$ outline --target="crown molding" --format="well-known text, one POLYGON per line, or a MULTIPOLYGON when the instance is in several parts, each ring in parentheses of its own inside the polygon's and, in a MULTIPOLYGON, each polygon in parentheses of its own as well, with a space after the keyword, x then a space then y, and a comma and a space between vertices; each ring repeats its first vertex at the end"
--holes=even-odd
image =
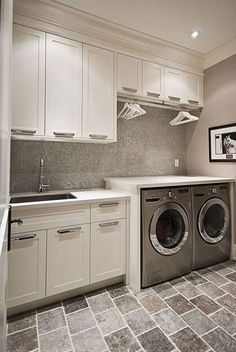
POLYGON ((131 55, 149 60, 172 67, 199 74, 203 72, 204 57, 205 56, 192 50, 181 47, 151 36, 122 26, 81 11, 72 7, 63 5, 54 0, 14 0, 14 23, 25 25, 36 29, 70 38, 93 45, 100 46, 119 52, 131 55))
POLYGON ((236 37, 218 47, 212 51, 207 54, 205 54, 204 61, 204 69, 206 69, 230 57, 236 54, 236 37))

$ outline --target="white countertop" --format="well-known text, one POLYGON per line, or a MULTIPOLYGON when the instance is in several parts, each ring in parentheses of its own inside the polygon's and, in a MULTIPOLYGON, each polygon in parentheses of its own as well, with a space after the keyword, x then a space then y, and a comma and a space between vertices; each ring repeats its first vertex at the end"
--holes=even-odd
POLYGON ((235 179, 231 178, 214 177, 202 176, 149 176, 145 177, 123 177, 105 178, 105 182, 109 185, 126 185, 127 187, 139 189, 143 188, 156 187, 160 187, 183 186, 190 185, 211 184, 222 183, 235 182, 235 179))
MULTIPOLYGON (((122 191, 118 191, 103 189, 85 189, 87 190, 71 191, 66 190, 62 191, 54 191, 46 193, 48 195, 52 194, 69 193, 73 195, 78 198, 70 199, 55 200, 45 201, 30 202, 18 203, 13 203, 11 204, 13 208, 33 207, 52 206, 59 206, 68 204, 72 205, 86 203, 93 203, 102 201, 106 201, 123 199, 127 199, 130 197, 128 193, 122 191)), ((40 195, 39 193, 22 193, 20 194, 12 194, 11 197, 17 197, 27 196, 40 195)), ((41 195, 45 194, 44 192, 41 195)))

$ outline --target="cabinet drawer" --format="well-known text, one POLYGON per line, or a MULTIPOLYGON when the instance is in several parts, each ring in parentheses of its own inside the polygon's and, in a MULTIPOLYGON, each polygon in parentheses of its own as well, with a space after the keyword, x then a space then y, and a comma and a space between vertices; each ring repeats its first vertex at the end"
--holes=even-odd
POLYGON ((23 222, 22 226, 18 226, 16 223, 12 224, 11 229, 13 234, 44 229, 54 228, 60 226, 67 226, 67 224, 74 225, 90 223, 90 204, 87 205, 66 205, 55 207, 30 208, 23 209, 13 208, 12 213, 12 219, 21 219, 23 222))
POLYGON ((95 222, 113 219, 125 218, 126 216, 126 203, 125 201, 121 201, 111 200, 113 201, 108 201, 96 203, 91 205, 91 222, 95 222))

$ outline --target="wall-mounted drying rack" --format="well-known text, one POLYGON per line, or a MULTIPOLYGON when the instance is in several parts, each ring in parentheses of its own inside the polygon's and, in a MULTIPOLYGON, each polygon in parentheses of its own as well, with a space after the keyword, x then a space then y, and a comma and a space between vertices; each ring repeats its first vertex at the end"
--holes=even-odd
POLYGON ((118 92, 117 101, 126 103, 131 101, 135 103, 140 104, 144 106, 156 107, 166 109, 180 111, 184 110, 187 111, 198 110, 202 108, 199 106, 187 106, 184 104, 178 104, 163 100, 156 101, 150 100, 150 97, 143 97, 131 96, 119 93, 118 92))
POLYGON ((117 101, 125 103, 123 108, 118 115, 118 119, 120 117, 127 120, 146 114, 146 111, 140 107, 140 105, 160 108, 179 111, 179 113, 169 124, 172 126, 190 122, 197 121, 199 118, 188 113, 193 110, 199 110, 201 107, 196 107, 192 108, 183 104, 176 105, 170 103, 163 100, 157 101, 151 101, 144 98, 135 97, 124 95, 118 94, 117 101), (134 105, 133 111, 129 110, 130 106, 132 109, 132 105, 134 105), (132 111, 128 115, 127 112, 132 111), (136 111, 135 106, 138 106, 136 111))

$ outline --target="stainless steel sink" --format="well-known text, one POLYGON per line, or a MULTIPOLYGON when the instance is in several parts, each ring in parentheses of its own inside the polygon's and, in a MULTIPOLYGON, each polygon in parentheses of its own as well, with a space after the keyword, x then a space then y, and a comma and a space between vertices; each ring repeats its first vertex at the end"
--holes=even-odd
POLYGON ((70 193, 64 193, 62 194, 41 194, 32 196, 12 197, 10 201, 10 203, 20 203, 33 202, 47 201, 60 200, 69 199, 73 199, 77 198, 70 193))

